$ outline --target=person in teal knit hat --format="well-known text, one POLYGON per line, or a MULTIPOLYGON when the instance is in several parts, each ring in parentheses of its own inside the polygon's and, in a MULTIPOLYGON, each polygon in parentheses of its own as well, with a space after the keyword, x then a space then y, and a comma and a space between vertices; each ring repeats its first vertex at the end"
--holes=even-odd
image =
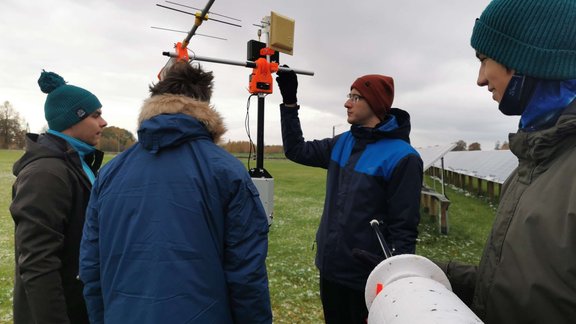
POLYGON ((45 134, 27 134, 25 154, 13 165, 13 172, 16 177, 10 210, 15 226, 15 278, 13 296, 13 307, 14 323, 89 323, 82 292, 83 286, 78 277, 79 249, 85 214, 91 189, 104 154, 96 149, 101 137, 103 128, 108 124, 102 117, 101 104, 97 97, 88 90, 68 84, 56 73, 43 71, 38 81, 40 88, 47 96, 44 107, 45 117, 49 128, 45 134))
POLYGON ((493 0, 476 21, 470 41, 480 62, 477 84, 488 89, 503 115, 520 116, 517 131, 509 135, 510 150, 518 157, 519 165, 504 183, 495 220, 479 265, 475 266, 452 262, 440 264, 450 280, 455 293, 486 323, 574 323, 576 314, 576 159, 576 0, 493 0))

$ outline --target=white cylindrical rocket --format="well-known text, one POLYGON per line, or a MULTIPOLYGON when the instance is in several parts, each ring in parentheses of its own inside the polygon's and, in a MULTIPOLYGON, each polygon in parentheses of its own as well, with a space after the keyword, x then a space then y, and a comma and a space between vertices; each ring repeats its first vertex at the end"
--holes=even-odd
POLYGON ((369 311, 368 324, 389 324, 412 323, 424 324, 431 323, 454 324, 483 323, 453 292, 447 277, 439 267, 427 258, 417 255, 405 254, 388 258, 381 262, 371 273, 367 281, 365 292, 366 305, 369 311))

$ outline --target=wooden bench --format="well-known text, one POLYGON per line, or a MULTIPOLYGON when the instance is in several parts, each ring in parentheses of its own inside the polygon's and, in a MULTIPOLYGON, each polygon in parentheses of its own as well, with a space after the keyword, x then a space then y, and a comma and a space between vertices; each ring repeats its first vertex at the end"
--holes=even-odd
POLYGON ((438 220, 439 232, 442 234, 448 234, 449 227, 448 224, 448 208, 450 204, 450 200, 446 196, 441 193, 436 192, 429 188, 423 186, 421 193, 421 205, 427 213, 433 217, 433 218, 438 220))

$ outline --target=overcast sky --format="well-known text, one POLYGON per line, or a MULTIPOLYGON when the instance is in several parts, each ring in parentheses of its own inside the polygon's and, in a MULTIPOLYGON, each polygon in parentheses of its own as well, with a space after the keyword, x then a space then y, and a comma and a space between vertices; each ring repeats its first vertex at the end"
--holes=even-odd
MULTIPOLYGON (((480 142, 483 150, 492 150, 496 142, 507 141, 508 133, 517 130, 518 118, 501 115, 488 90, 475 85, 479 63, 469 43, 473 23, 490 0, 413 0, 391 1, 374 0, 352 1, 316 0, 216 0, 210 11, 242 20, 238 22, 212 14, 212 18, 238 23, 240 28, 208 20, 198 28, 197 33, 226 38, 226 41, 196 35, 192 39, 188 48, 200 56, 242 62, 246 60, 246 42, 257 38, 259 20, 274 11, 295 20, 294 56, 281 54, 281 62, 297 69, 313 71, 315 76, 299 76, 298 98, 304 135, 307 140, 325 138, 348 129, 344 101, 352 82, 363 74, 387 74, 395 79, 396 93, 393 106, 409 111, 412 119, 412 144, 417 147, 448 144, 461 139, 469 143, 480 142)), ((187 31, 193 26, 193 16, 161 8, 158 4, 194 11, 158 0, 42 0, 38 1, 4 0, 0 18, 0 102, 9 101, 27 122, 32 132, 39 132, 45 125, 43 106, 46 97, 36 83, 42 69, 58 73, 70 84, 86 88, 95 94, 103 104, 103 114, 109 125, 124 128, 136 134, 136 121, 142 101, 148 96, 148 85, 157 81, 156 75, 168 59, 161 52, 172 50, 174 43, 184 40, 185 34, 154 29, 158 27, 187 31)), ((236 141, 248 140, 245 127, 250 69, 238 66, 201 62, 202 67, 215 73, 215 87, 212 103, 223 116, 229 130, 225 138, 236 141)), ((278 106, 282 98, 275 84, 274 93, 265 98, 265 145, 281 144, 278 106)), ((253 97, 249 109, 251 136, 256 141, 257 99, 253 97)), ((207 0, 174 0, 179 3, 203 9, 207 0)))

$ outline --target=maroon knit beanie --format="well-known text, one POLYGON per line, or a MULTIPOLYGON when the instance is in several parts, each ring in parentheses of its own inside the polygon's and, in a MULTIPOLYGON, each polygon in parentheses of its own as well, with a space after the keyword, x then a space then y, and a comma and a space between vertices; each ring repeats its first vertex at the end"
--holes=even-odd
POLYGON ((351 87, 357 90, 365 99, 374 113, 382 120, 390 111, 394 97, 394 82, 392 78, 384 75, 365 75, 355 80, 351 87))

